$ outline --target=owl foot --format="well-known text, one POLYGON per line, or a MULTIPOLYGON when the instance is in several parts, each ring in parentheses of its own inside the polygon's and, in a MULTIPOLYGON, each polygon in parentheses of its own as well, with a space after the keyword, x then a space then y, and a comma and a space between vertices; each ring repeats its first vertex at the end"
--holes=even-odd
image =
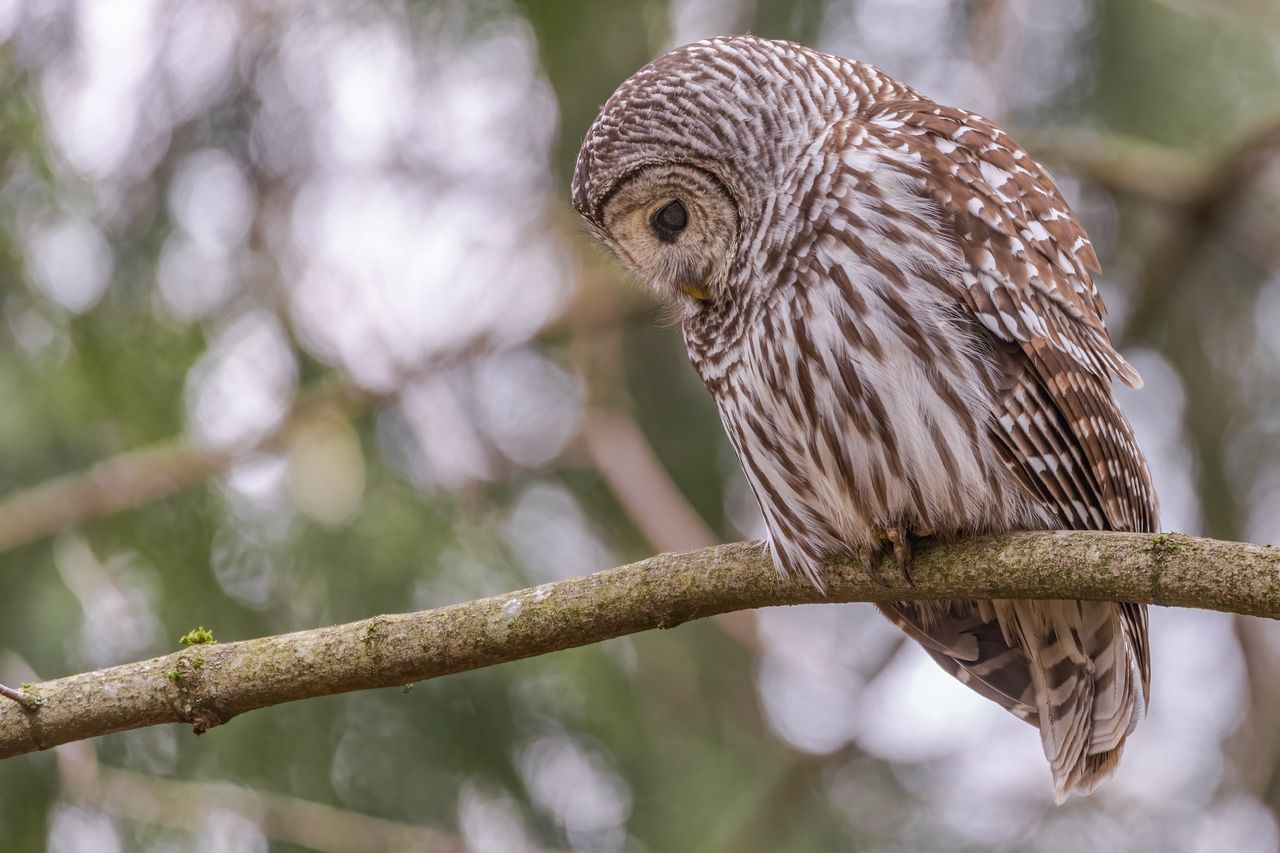
POLYGON ((873 581, 882 586, 891 586, 880 571, 880 567, 885 550, 892 547, 895 563, 901 576, 910 583, 909 569, 911 550, 905 529, 898 527, 886 527, 873 530, 873 539, 869 544, 859 549, 857 555, 865 572, 873 581))
POLYGON ((935 531, 928 528, 908 528, 902 525, 878 528, 873 531, 874 538, 871 544, 860 549, 857 555, 867 575, 880 586, 890 585, 879 572, 881 557, 887 547, 891 547, 895 564, 901 577, 906 581, 907 585, 911 585, 910 565, 913 557, 912 538, 922 538, 934 535, 935 531))

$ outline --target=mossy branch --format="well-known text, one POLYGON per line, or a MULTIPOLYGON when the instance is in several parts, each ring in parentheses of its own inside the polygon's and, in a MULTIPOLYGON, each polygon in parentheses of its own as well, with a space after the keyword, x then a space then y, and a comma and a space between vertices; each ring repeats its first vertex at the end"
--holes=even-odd
POLYGON ((852 565, 831 565, 825 595, 800 579, 780 580, 760 544, 731 544, 678 554, 665 554, 625 566, 503 595, 410 614, 378 616, 354 623, 241 642, 196 644, 166 656, 23 687, 24 703, 0 699, 0 759, 83 739, 161 723, 188 723, 198 734, 250 710, 306 698, 408 683, 534 656, 731 611, 772 605, 960 597, 1107 599, 1219 610, 1259 616, 1280 617, 1280 549, 1177 535, 1041 531, 919 547, 909 585, 903 578, 881 587, 852 565))

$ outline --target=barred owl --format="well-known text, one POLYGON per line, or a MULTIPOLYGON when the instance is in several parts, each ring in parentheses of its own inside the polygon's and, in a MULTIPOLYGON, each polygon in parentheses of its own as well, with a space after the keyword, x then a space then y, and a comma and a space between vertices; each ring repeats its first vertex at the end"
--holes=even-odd
MULTIPOLYGON (((980 115, 941 105, 873 67, 784 42, 726 36, 675 49, 632 75, 606 102, 583 142, 572 181, 573 204, 591 230, 640 278, 677 307, 689 357, 711 394, 766 521, 770 551, 780 573, 801 573, 820 586, 822 564, 832 558, 856 559, 872 573, 889 546, 905 569, 912 537, 1035 529, 1154 530, 1157 504, 1142 453, 1110 390, 1113 377, 1137 388, 1141 379, 1112 345, 1101 318, 1105 308, 1090 275, 1099 268, 1092 246, 1050 177, 1006 134, 980 115)), ((1145 712, 1149 681, 1146 609, 1138 604, 1076 601, 955 600, 887 603, 880 609, 952 676, 1039 729, 1058 799, 1089 791, 1114 771, 1127 738, 1145 712)))

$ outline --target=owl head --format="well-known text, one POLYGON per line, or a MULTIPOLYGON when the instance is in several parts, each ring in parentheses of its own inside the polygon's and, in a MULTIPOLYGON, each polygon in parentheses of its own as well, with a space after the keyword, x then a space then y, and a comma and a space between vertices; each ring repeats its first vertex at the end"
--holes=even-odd
POLYGON ((744 36, 714 38, 678 48, 654 60, 625 81, 606 102, 582 143, 573 178, 573 204, 594 234, 660 296, 695 311, 708 303, 738 300, 768 282, 769 256, 777 256, 801 207, 806 160, 831 124, 854 113, 876 85, 893 85, 874 68, 789 43, 744 36))
POLYGON ((650 285, 661 297, 699 304, 726 292, 742 229, 742 204, 720 175, 716 164, 672 157, 641 164, 616 182, 587 220, 596 234, 638 278, 650 285))

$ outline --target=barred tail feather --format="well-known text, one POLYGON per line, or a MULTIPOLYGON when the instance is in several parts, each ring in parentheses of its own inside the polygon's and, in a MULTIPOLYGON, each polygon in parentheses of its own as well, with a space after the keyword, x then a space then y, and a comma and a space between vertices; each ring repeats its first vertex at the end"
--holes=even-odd
POLYGON ((988 601, 954 600, 950 601, 884 603, 877 605, 882 613, 916 642, 949 674, 979 694, 1033 725, 1039 725, 1034 692, 1021 649, 1007 641, 988 601))
POLYGON ((1056 800, 1061 803, 1072 793, 1089 793, 1114 772, 1123 750, 1125 740, 1145 713, 1146 697, 1137 650, 1119 605, 1109 602, 1063 601, 995 601, 995 612, 1008 640, 1022 648, 1034 691, 1043 748, 1052 770, 1056 800))
POLYGON ((1146 711, 1146 682, 1141 632, 1145 631, 1145 613, 1130 613, 1134 606, 1108 602, 999 600, 993 601, 899 602, 879 606, 886 616, 920 644, 942 668, 981 695, 1040 729, 1043 748, 1052 770, 1056 800, 1060 803, 1073 793, 1088 794, 1116 770, 1127 738, 1146 711))

